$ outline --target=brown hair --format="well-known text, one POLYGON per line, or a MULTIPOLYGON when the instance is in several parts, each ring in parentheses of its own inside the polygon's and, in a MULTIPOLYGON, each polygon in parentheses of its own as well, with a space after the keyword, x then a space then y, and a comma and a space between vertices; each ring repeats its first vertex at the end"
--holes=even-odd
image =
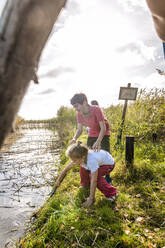
POLYGON ((77 104, 75 103, 83 104, 84 101, 88 102, 86 95, 82 93, 78 93, 80 94, 75 94, 71 99, 70 101, 72 105, 77 104))
POLYGON ((91 105, 98 105, 99 106, 98 102, 96 100, 92 100, 91 103, 91 105))
POLYGON ((84 159, 85 164, 87 163, 88 147, 85 145, 81 143, 83 142, 79 141, 75 144, 71 144, 73 145, 69 146, 66 152, 66 155, 72 159, 73 158, 77 159, 81 159, 81 158, 85 157, 85 161, 84 159))

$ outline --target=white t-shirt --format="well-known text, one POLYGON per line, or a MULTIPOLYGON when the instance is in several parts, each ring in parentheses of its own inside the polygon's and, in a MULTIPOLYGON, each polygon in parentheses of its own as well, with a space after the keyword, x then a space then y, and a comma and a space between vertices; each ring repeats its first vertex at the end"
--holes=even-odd
POLYGON ((86 170, 90 170, 91 172, 92 173, 93 173, 98 170, 98 168, 102 165, 112 165, 114 164, 114 160, 110 153, 104 150, 101 150, 98 152, 91 150, 90 149, 88 155, 87 160, 87 164, 82 164, 82 167, 86 169, 86 170))

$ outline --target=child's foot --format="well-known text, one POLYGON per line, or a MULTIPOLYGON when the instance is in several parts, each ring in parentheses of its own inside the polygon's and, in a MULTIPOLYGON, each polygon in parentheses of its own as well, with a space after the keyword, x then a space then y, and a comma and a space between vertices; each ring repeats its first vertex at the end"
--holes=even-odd
POLYGON ((115 195, 111 197, 106 197, 106 200, 113 202, 116 200, 117 196, 118 195, 115 195))

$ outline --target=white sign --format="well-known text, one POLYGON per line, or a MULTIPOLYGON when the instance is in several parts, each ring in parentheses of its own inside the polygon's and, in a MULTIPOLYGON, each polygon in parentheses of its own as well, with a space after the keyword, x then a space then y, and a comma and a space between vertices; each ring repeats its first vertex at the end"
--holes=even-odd
POLYGON ((138 88, 128 87, 120 87, 119 98, 119 100, 136 100, 138 88))

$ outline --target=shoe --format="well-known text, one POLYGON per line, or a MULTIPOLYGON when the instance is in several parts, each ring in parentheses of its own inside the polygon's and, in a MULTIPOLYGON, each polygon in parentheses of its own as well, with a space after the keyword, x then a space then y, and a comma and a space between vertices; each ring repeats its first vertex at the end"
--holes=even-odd
POLYGON ((105 177, 105 181, 106 180, 108 184, 112 185, 112 179, 108 173, 105 177))
POLYGON ((106 200, 113 202, 116 200, 116 195, 115 195, 111 197, 106 197, 106 200))

